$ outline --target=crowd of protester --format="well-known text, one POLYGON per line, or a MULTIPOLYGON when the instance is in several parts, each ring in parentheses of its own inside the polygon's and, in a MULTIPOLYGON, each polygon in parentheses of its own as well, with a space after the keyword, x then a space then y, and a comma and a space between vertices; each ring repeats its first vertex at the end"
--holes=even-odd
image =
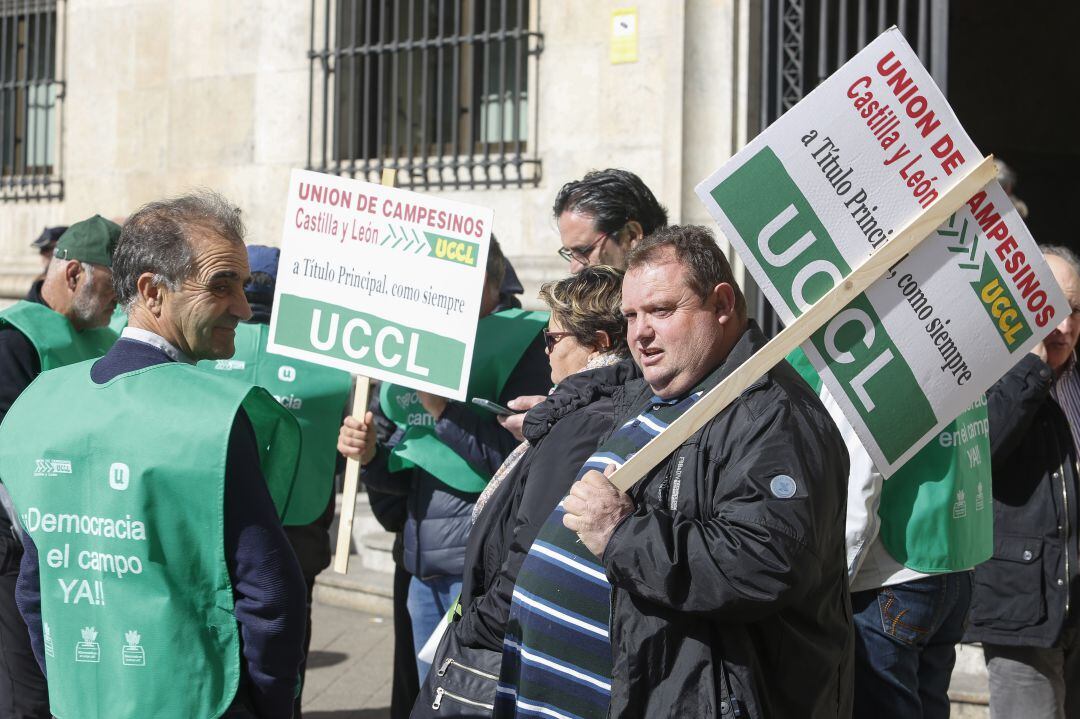
MULTIPOLYGON (((726 257, 708 228, 668 224, 667 211, 637 175, 608 168, 563 185, 552 207, 567 275, 542 284, 538 298, 547 313, 521 310, 522 285, 494 237, 488 254, 470 393, 510 408, 499 413, 392 385, 377 386, 364 416, 347 415, 347 376, 291 362, 323 399, 306 414, 264 402, 221 375, 250 368, 249 381, 268 387, 279 367, 260 375, 279 256, 272 248, 246 245, 237 209, 215 193, 199 193, 149 204, 119 226, 98 216, 44 233, 35 244, 47 265, 25 300, 0 312, 0 551, 0 717, 166 716, 299 717, 315 576, 329 564, 334 477, 347 457, 356 461, 375 517, 395 537, 393 717, 948 717, 949 685, 959 641, 983 644, 993 717, 1080 717, 1079 626, 1073 589, 1080 589, 1080 385, 1074 349, 1080 332, 1080 260, 1063 246, 1042 249, 1073 310, 969 410, 987 421, 993 556, 975 561, 960 541, 924 533, 922 545, 904 544, 903 531, 952 510, 951 497, 896 503, 835 402, 800 354, 776 365, 623 494, 607 480, 612 472, 766 344, 726 257), (16 519, 26 503, 105 516, 137 505, 159 524, 155 567, 98 616, 95 635, 153 621, 172 643, 208 634, 137 681, 87 671, 93 637, 56 651, 56 638, 87 616, 55 602, 42 587, 64 578, 16 519), (41 463, 63 440, 71 459, 116 478, 107 460, 133 442, 148 482, 123 486, 128 505, 85 482, 59 494, 41 463), (311 494, 290 500, 305 509, 279 518, 279 483, 297 463, 283 452, 302 436, 311 494), (83 412, 110 424, 110 436, 61 410, 76 396, 83 412)), ((943 483, 957 446, 922 450, 893 481, 919 488, 943 483)), ((148 636, 145 657, 161 654, 148 636)))

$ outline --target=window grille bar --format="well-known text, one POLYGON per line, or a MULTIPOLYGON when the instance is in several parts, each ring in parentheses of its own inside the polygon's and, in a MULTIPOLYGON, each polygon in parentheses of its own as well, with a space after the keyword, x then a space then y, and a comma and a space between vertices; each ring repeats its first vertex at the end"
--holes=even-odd
POLYGON ((52 136, 58 133, 59 115, 54 108, 63 83, 57 78, 56 50, 57 0, 1 0, 0 5, 0 201, 43 200, 61 199, 63 195, 63 182, 59 176, 58 147, 52 136))
MULTIPOLYGON (((436 169, 441 182, 445 165, 446 152, 445 139, 443 130, 449 114, 446 107, 447 96, 444 91, 446 80, 446 60, 445 47, 441 44, 436 51, 436 97, 437 119, 435 126, 435 143, 436 169)), ((437 0, 438 19, 437 26, 437 34, 439 38, 444 36, 446 21, 445 5, 443 0, 437 0)))
POLYGON ((508 187, 539 183, 541 164, 529 142, 530 131, 535 132, 535 117, 526 123, 528 87, 542 49, 542 36, 529 25, 535 0, 361 0, 312 0, 308 166, 314 169, 377 181, 383 168, 397 168, 399 185, 419 189, 508 187), (320 126, 323 138, 315 141, 320 126))

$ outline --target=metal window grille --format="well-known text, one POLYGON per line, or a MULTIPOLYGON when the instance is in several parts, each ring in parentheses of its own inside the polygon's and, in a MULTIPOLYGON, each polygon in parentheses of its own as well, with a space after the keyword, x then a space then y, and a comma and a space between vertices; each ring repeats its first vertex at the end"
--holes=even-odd
POLYGON ((0 201, 62 199, 63 184, 59 174, 59 117, 57 102, 62 97, 63 83, 57 76, 58 25, 57 0, 0 0, 0 201))
MULTIPOLYGON (((947 89, 947 44, 949 0, 792 0, 766 0, 762 6, 761 29, 761 72, 760 122, 762 130, 800 101, 804 96, 888 27, 895 25, 902 31, 944 93, 947 89)), ((764 331, 771 336, 778 333, 782 325, 765 298, 759 295, 755 314, 764 331)))
POLYGON ((543 48, 542 35, 534 30, 538 25, 539 0, 325 0, 312 2, 308 167, 314 169, 378 182, 382 169, 396 169, 398 186, 420 189, 484 188, 535 185, 540 181, 541 165, 535 150, 537 112, 530 113, 529 88, 537 88, 538 57, 543 48), (322 36, 322 48, 315 46, 318 27, 322 36))

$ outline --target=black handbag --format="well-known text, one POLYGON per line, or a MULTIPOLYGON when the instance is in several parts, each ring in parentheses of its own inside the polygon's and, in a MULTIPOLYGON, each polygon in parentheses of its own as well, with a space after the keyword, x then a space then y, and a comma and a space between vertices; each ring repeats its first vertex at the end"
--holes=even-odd
POLYGON ((460 645, 452 623, 447 628, 436 650, 433 662, 411 713, 411 719, 450 717, 488 719, 492 714, 502 654, 489 649, 466 647, 460 645))

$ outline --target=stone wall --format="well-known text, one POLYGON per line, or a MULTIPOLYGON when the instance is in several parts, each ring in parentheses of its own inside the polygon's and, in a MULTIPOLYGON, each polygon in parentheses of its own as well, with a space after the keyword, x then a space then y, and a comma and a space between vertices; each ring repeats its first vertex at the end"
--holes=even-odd
MULTIPOLYGON (((37 257, 28 244, 46 224, 69 223, 96 213, 120 218, 147 201, 198 186, 216 188, 243 207, 251 243, 279 244, 289 170, 307 163, 310 3, 293 0, 186 0, 182 3, 153 0, 68 0, 64 17, 66 96, 62 102, 61 152, 65 195, 63 201, 0 203, 0 297, 20 295, 37 268, 37 257)), ((529 89, 539 117, 534 136, 543 171, 538 187, 449 192, 446 196, 495 208, 495 231, 534 296, 536 283, 563 273, 550 205, 560 185, 596 167, 623 166, 639 174, 669 209, 674 221, 708 222, 692 187, 720 164, 740 142, 738 113, 744 110, 745 47, 746 0, 642 0, 639 4, 639 61, 613 65, 609 60, 611 12, 626 2, 540 0, 539 24, 544 37, 537 87, 529 89)))

